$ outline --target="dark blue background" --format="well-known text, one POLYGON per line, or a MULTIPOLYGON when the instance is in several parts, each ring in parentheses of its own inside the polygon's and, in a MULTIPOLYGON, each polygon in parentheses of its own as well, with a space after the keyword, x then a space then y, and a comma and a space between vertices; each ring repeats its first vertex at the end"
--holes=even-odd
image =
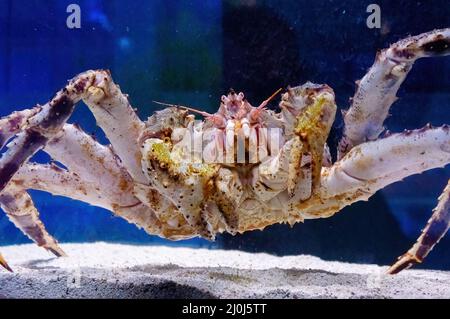
MULTIPOLYGON (((231 87, 244 92, 256 105, 280 86, 296 85, 309 80, 334 87, 340 108, 348 108, 348 99, 354 93, 354 81, 362 77, 373 61, 376 51, 408 35, 450 26, 450 0, 412 1, 268 1, 198 1, 40 0, 0 0, 0 115, 45 102, 74 75, 90 68, 110 68, 114 78, 130 96, 142 119, 148 116, 157 108, 150 101, 160 100, 200 106, 209 111, 217 109, 219 97, 231 87), (66 7, 71 3, 80 4, 82 12, 82 30, 69 30, 66 26, 66 7), (382 28, 377 30, 366 28, 366 6, 371 3, 379 3, 382 11, 382 28)), ((254 232, 236 237, 224 235, 214 245, 200 239, 178 244, 271 252, 277 254, 311 253, 323 258, 360 262, 389 263, 412 244, 430 215, 439 194, 450 176, 448 169, 440 169, 409 178, 386 188, 366 203, 356 204, 330 219, 310 221, 292 228, 278 224, 262 232, 254 232)), ((84 242, 101 240, 140 243, 173 244, 150 236, 105 211, 63 198, 57 198, 40 192, 31 192, 50 232, 61 241, 84 242)), ((428 122, 437 125, 450 122, 450 58, 419 60, 398 94, 402 98, 397 102, 387 123, 392 131, 421 127, 428 122)), ((450 269, 450 241, 447 237, 433 252, 424 267, 450 269)), ((0 245, 28 242, 5 217, 0 216, 0 245)), ((79 107, 72 119, 105 143, 103 136, 85 107, 79 107)), ((329 140, 331 145, 336 145, 342 129, 342 120, 339 115, 329 140)), ((46 161, 47 157, 40 155, 35 160, 46 161)))

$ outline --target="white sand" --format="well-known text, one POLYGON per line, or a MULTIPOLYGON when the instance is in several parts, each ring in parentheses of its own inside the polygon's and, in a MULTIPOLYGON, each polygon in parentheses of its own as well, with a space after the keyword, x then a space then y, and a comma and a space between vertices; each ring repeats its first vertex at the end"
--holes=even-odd
POLYGON ((265 254, 254 254, 237 251, 230 251, 164 247, 158 246, 138 246, 98 243, 93 244, 63 244, 62 247, 71 257, 57 259, 34 245, 23 245, 0 247, 0 251, 14 270, 14 275, 0 269, 0 296, 10 298, 191 298, 250 298, 254 297, 271 298, 450 298, 450 272, 409 270, 395 276, 384 275, 386 268, 373 265, 363 265, 326 261, 310 256, 278 257, 265 254))

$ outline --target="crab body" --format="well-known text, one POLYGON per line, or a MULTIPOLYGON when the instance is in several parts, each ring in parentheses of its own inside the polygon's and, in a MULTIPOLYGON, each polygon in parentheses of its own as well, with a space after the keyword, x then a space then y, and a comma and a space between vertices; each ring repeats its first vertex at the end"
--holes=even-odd
MULTIPOLYGON (((305 218, 296 206, 300 199, 304 202, 310 198, 319 181, 325 142, 333 122, 336 109, 333 92, 329 87, 308 83, 299 87, 291 88, 283 95, 280 114, 261 107, 252 107, 244 98, 244 94, 231 92, 228 96, 222 96, 222 104, 216 114, 206 117, 205 121, 197 121, 180 108, 173 107, 157 113, 148 122, 143 141, 142 166, 150 183, 149 187, 137 191, 138 198, 155 200, 152 186, 156 187, 167 198, 171 199, 182 216, 161 210, 162 218, 177 228, 182 221, 183 236, 187 222, 191 220, 190 236, 201 235, 209 239, 214 239, 215 234, 226 231, 234 234, 256 229, 262 229, 271 224, 284 222, 295 223, 305 218), (161 127, 161 123, 167 123, 167 127, 161 127)), ((146 200, 147 204, 152 206, 151 200, 146 200)))
MULTIPOLYGON (((46 230, 27 190, 36 189, 79 200, 106 209, 151 233, 174 241, 199 236, 213 241, 218 233, 228 232, 234 234, 263 228, 276 223, 294 224, 308 219, 330 217, 355 201, 366 200, 380 189, 407 176, 450 164, 450 133, 447 126, 409 131, 379 138, 390 107, 394 102, 399 88, 417 58, 450 54, 450 28, 434 31, 400 41, 379 53, 373 66, 360 82, 350 108, 344 114, 345 132, 338 146, 338 161, 332 162, 326 141, 335 118, 336 108, 333 90, 326 85, 308 83, 288 89, 282 94, 278 112, 267 109, 268 103, 279 91, 256 107, 252 106, 242 93, 231 92, 222 98, 218 112, 211 114, 188 107, 159 103, 168 106, 152 115, 146 122, 141 121, 107 70, 88 71, 77 76, 47 104, 14 113, 0 120, 0 147, 10 141, 0 160, 0 205, 12 222, 39 245, 62 257, 64 253, 55 240, 46 230), (110 141, 112 146, 101 145, 75 125, 66 123, 80 99, 85 102, 110 141), (65 166, 34 164, 27 162, 40 149, 65 166), (199 113, 204 119, 198 121, 192 113, 199 113)), ((394 273, 422 261, 448 229, 450 224, 450 187, 446 186, 439 203, 417 243, 388 271, 394 273)), ((0 254, 0 264, 11 270, 0 254)))

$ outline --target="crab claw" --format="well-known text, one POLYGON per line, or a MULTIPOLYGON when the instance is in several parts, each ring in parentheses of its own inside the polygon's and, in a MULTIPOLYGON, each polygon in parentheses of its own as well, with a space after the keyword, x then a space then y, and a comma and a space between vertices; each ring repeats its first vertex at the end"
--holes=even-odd
POLYGON ((0 255, 0 265, 10 272, 14 272, 13 271, 9 266, 1 254, 0 255))

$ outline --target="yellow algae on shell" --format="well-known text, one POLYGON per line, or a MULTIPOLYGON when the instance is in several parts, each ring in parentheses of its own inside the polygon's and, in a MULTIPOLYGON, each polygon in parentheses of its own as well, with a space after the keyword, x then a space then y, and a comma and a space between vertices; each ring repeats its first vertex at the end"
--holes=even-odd
POLYGON ((181 150, 172 151, 172 147, 171 143, 165 142, 160 142, 158 143, 154 143, 151 147, 151 158, 166 166, 170 171, 176 173, 176 175, 181 174, 188 176, 194 174, 204 177, 208 178, 214 175, 219 170, 219 165, 207 164, 200 162, 194 162, 191 160, 184 158, 183 154, 181 154, 181 150))
POLYGON ((322 137, 322 139, 326 139, 328 135, 327 131, 332 127, 328 124, 333 122, 336 110, 336 106, 333 101, 328 98, 322 95, 315 99, 312 105, 307 107, 305 111, 299 116, 295 131, 299 135, 304 134, 308 135, 312 134, 318 137, 322 137))
POLYGON ((294 131, 300 138, 303 144, 302 147, 302 153, 311 153, 312 157, 312 169, 313 189, 319 185, 320 181, 320 176, 322 165, 324 145, 327 139, 334 121, 337 108, 331 95, 326 93, 320 95, 314 99, 312 104, 306 107, 306 108, 298 117, 297 123, 294 131))
POLYGON ((152 156, 152 157, 160 162, 164 163, 168 165, 173 165, 174 163, 171 158, 171 154, 170 145, 167 143, 160 142, 162 143, 154 143, 151 148, 152 156))

